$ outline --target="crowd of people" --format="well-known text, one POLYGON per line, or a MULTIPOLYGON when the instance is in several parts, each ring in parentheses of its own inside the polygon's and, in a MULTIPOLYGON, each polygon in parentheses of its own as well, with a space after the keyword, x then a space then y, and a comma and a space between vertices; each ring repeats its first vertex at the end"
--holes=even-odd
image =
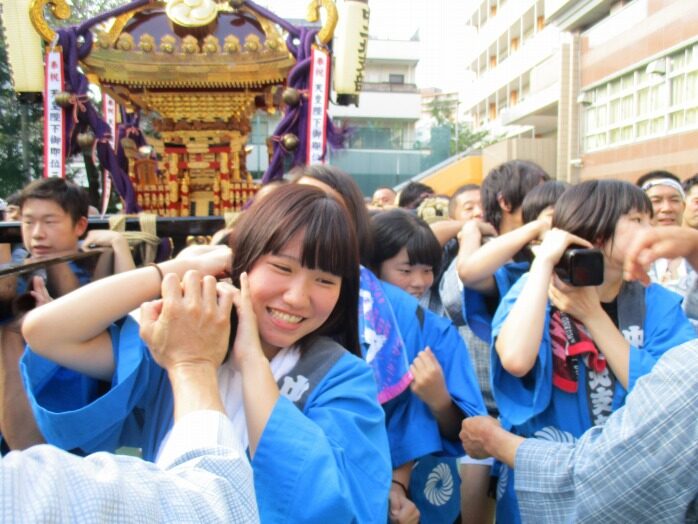
POLYGON ((74 263, 52 264, 9 291, 31 295, 35 305, 28 313, 13 311, 0 325, 0 429, 5 456, 0 463, 3 513, 23 521, 70 520, 141 521, 482 523, 549 522, 695 522, 698 490, 698 427, 694 414, 698 397, 696 324, 698 315, 698 175, 683 181, 667 171, 650 172, 635 183, 595 179, 572 185, 556 181, 532 161, 511 161, 494 168, 479 185, 467 184, 448 197, 414 181, 399 191, 380 187, 367 202, 353 178, 326 164, 295 169, 259 194, 233 227, 214 236, 212 245, 188 247, 174 258, 136 268, 127 241, 116 232, 88 230, 88 205, 84 190, 59 178, 33 182, 13 198, 24 242, 0 247, 0 262, 31 262, 106 246, 114 250, 113 276, 89 275, 74 263), (124 446, 141 449, 141 458, 110 454, 124 446))

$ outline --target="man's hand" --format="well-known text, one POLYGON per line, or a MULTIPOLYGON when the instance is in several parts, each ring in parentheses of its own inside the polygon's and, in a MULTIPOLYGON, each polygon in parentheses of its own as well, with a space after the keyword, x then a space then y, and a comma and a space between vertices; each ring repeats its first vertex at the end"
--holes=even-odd
POLYGON ((102 247, 113 247, 116 245, 123 245, 128 246, 128 242, 126 238, 118 232, 110 230, 103 229, 101 230, 89 230, 82 244, 82 249, 86 251, 102 247))
POLYGON ((221 245, 211 246, 201 245, 199 246, 191 246, 182 250, 176 257, 178 259, 185 259, 191 262, 192 266, 199 270, 203 275, 212 275, 216 277, 221 277, 229 275, 232 265, 232 251, 229 247, 221 245))
POLYGON ((166 370, 172 386, 175 406, 175 422, 191 412, 204 409, 225 412, 218 389, 217 371, 227 352, 230 327, 230 316, 233 300, 233 287, 227 284, 219 283, 211 276, 202 277, 198 271, 191 270, 186 273, 181 282, 173 272, 165 275, 162 284, 162 299, 141 305, 141 336, 148 346, 155 361, 166 370))
POLYGON ((487 416, 468 417, 463 421, 460 436, 464 449, 471 458, 484 458, 492 456, 513 468, 517 451, 524 438, 513 434, 501 428, 500 423, 494 418, 487 416))
POLYGON ((53 300, 49 293, 43 278, 39 276, 34 276, 32 279, 32 288, 30 294, 35 298, 36 302, 36 307, 38 307, 48 303, 53 300))
POLYGON ((181 365, 207 365, 216 370, 227 353, 230 327, 230 316, 233 300, 233 287, 226 284, 219 283, 211 276, 202 277, 200 273, 192 270, 186 273, 181 283, 175 274, 165 274, 162 285, 162 299, 144 304, 141 308, 141 336, 148 346, 153 357, 160 366, 169 371, 181 365))
POLYGON ((465 222, 462 227, 457 236, 458 240, 469 239, 475 237, 479 239, 483 237, 490 236, 494 237, 497 236, 497 231, 490 223, 477 219, 472 219, 465 222))
POLYGON ((686 257, 693 268, 698 270, 698 231, 686 227, 668 226, 666 227, 646 229, 637 235, 627 250, 624 268, 624 279, 629 280, 638 280, 648 286, 650 280, 647 273, 650 264, 659 258, 667 258, 686 257))
POLYGON ((469 417, 463 420, 461 431, 459 435, 464 449, 470 458, 478 459, 486 458, 492 455, 487 450, 487 446, 491 437, 493 429, 500 429, 500 423, 495 419, 489 416, 478 416, 474 417, 469 417))

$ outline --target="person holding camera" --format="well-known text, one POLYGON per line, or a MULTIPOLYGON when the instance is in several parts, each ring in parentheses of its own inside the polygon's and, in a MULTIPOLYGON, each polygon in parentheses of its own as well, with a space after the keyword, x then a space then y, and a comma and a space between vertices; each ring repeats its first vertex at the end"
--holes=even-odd
MULTIPOLYGON (((515 468, 517 473, 516 490, 523 520, 534 522, 589 522, 695 522, 698 508, 698 474, 695 465, 698 455, 698 427, 695 423, 698 391, 698 338, 666 351, 649 374, 638 380, 637 385, 628 395, 624 406, 613 413, 605 424, 588 429, 575 443, 545 441, 537 438, 524 438, 505 431, 493 417, 470 417, 463 422, 460 437, 466 452, 475 456, 493 456, 515 468)), ((660 257, 686 257, 691 267, 698 267, 698 231, 683 227, 668 226, 643 230, 633 241, 626 254, 624 279, 650 284, 647 268, 660 257)), ((698 296, 698 284, 690 289, 689 298, 698 296)))
MULTIPOLYGON (((492 384, 503 427, 520 436, 572 442, 591 426, 603 424, 613 411, 619 408, 639 377, 649 372, 664 352, 696 337, 695 333, 682 310, 680 297, 653 283, 645 289, 640 283, 623 281, 623 262, 632 239, 651 226, 652 208, 647 196, 638 188, 626 182, 611 180, 592 180, 568 189, 556 203, 551 231, 544 238, 528 273, 516 283, 502 301, 493 320, 492 384), (604 273, 596 276, 600 285, 574 287, 564 282, 556 272, 556 266, 571 247, 600 250, 604 273)), ((513 470, 502 464, 498 488, 497 519, 502 522, 517 522, 519 514, 514 488, 513 470)), ((594 275, 569 275, 574 266, 558 273, 573 282, 580 277, 593 279, 594 275)))

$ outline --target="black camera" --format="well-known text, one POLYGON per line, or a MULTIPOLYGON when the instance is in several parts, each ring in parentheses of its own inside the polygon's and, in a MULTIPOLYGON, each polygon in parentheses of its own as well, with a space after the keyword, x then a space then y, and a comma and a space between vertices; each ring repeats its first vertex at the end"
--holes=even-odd
POLYGON ((563 254, 560 260, 555 267, 555 272, 560 279, 567 284, 578 287, 587 286, 597 286, 602 284, 604 279, 604 268, 603 255, 600 249, 593 249, 577 247, 570 247, 563 254))

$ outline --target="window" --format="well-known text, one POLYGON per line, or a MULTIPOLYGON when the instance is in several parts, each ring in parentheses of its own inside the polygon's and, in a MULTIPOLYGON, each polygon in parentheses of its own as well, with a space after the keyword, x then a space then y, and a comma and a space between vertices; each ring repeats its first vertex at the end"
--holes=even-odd
POLYGON ((392 84, 403 84, 405 83, 405 79, 403 74, 391 74, 393 73, 389 74, 389 83, 392 84))
POLYGON ((404 124, 381 121, 366 121, 352 126, 354 130, 349 139, 349 143, 348 147, 354 149, 403 149, 407 145, 405 141, 405 131, 404 124))
POLYGON ((646 64, 636 70, 613 79, 586 92, 584 98, 592 103, 583 109, 583 146, 586 152, 628 143, 638 139, 646 139, 663 135, 668 132, 698 129, 698 43, 685 48, 667 57, 669 69, 665 75, 650 74, 646 73, 646 64))

